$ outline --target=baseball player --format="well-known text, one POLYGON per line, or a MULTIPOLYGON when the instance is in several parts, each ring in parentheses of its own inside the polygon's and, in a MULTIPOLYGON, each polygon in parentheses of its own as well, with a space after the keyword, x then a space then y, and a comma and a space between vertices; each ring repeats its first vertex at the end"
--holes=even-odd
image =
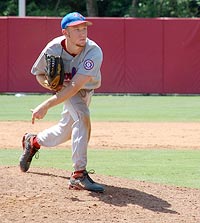
POLYGON ((51 89, 46 81, 45 72, 46 66, 45 55, 61 56, 64 64, 65 77, 62 89, 56 92, 55 94, 32 110, 32 124, 34 124, 35 120, 44 118, 48 110, 49 109, 61 103, 63 103, 62 119, 57 124, 36 134, 26 133, 23 137, 22 141, 23 147, 23 153, 20 158, 20 169, 24 172, 28 171, 33 157, 40 148, 41 146, 48 147, 54 147, 70 139, 72 142, 72 159, 74 171, 72 173, 69 182, 69 189, 83 189, 98 192, 103 192, 105 187, 93 181, 89 175, 90 172, 86 171, 87 159, 87 149, 90 136, 91 126, 90 119, 89 106, 91 98, 95 89, 101 86, 101 74, 100 69, 102 64, 103 56, 101 48, 93 41, 87 38, 87 27, 93 24, 89 21, 86 21, 82 15, 76 12, 65 15, 61 22, 62 33, 63 35, 54 39, 46 45, 37 59, 32 68, 31 73, 36 76, 38 83, 47 89, 51 89))

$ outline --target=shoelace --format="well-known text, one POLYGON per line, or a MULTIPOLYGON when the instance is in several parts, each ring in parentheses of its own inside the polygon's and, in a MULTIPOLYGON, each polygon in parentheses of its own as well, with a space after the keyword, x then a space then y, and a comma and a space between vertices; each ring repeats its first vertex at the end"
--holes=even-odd
POLYGON ((90 171, 85 171, 89 174, 94 174, 95 172, 95 170, 93 169, 88 170, 90 171))
POLYGON ((39 151, 37 151, 34 156, 35 156, 35 159, 39 159, 39 151))

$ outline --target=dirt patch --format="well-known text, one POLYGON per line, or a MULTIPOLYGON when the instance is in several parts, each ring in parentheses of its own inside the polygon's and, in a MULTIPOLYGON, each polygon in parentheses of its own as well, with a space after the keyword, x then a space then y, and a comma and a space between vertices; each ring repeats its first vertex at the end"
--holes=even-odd
POLYGON ((167 186, 156 184, 146 183, 111 177, 106 177, 95 175, 93 176, 94 180, 106 185, 106 192, 102 194, 85 191, 77 191, 69 190, 67 185, 69 173, 61 170, 33 168, 27 173, 21 173, 17 167, 0 167, 1 180, 0 183, 1 193, 0 198, 0 208, 1 222, 54 222, 58 223, 83 222, 107 222, 148 223, 163 223, 176 222, 195 223, 200 222, 200 190, 167 186))
MULTIPOLYGON (((92 130, 91 137, 89 145, 92 148, 121 149, 155 149, 159 148, 164 149, 200 149, 200 123, 143 123, 121 122, 92 122, 92 130)), ((29 122, 0 122, 0 133, 1 137, 0 144, 0 148, 21 148, 21 139, 24 133, 29 132, 33 133, 37 133, 42 130, 55 124, 51 122, 44 122, 40 121, 33 125, 29 122), (9 134, 9 140, 7 139, 9 134)), ((70 148, 70 141, 59 146, 59 147, 66 148, 66 147, 70 148)))
MULTIPOLYGON (((92 175, 93 179, 105 185, 106 191, 103 193, 94 193, 87 191, 74 191, 68 189, 68 180, 70 175, 70 171, 51 169, 33 168, 27 173, 20 172, 18 167, 5 167, 0 167, 0 173, 1 177, 0 184, 0 222, 5 223, 16 222, 23 223, 28 222, 51 223, 92 222, 106 223, 110 222, 145 223, 167 223, 171 222, 182 223, 200 223, 200 190, 170 186, 124 179, 113 177, 100 176, 96 174, 92 175)), ((101 122, 99 123, 92 123, 92 134, 90 144, 90 148, 109 149, 157 149, 161 148, 170 149, 200 149, 200 124, 196 123, 109 123, 101 122)), ((1 127, 0 132, 1 137, 0 148, 21 148, 21 136, 26 132, 31 132, 36 133, 55 123, 36 122, 38 124, 32 125, 28 122, 0 122, 1 127)), ((59 147, 70 147, 70 141, 59 147)))

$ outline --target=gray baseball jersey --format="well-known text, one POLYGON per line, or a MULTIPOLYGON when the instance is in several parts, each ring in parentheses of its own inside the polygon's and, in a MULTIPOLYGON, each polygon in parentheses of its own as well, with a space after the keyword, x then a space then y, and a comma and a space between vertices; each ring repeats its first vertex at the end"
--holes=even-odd
POLYGON ((46 45, 46 46, 42 51, 40 55, 34 64, 31 70, 31 73, 35 75, 45 73, 46 65, 45 56, 43 55, 47 54, 57 56, 61 56, 63 60, 64 64, 66 79, 70 79, 77 73, 83 75, 87 75, 92 77, 91 80, 82 87, 84 89, 95 89, 101 86, 101 73, 100 69, 102 62, 103 58, 103 54, 101 48, 93 41, 87 38, 86 45, 80 54, 73 56, 71 55, 63 49, 63 47, 61 43, 65 38, 64 36, 61 36, 54 39, 46 45))

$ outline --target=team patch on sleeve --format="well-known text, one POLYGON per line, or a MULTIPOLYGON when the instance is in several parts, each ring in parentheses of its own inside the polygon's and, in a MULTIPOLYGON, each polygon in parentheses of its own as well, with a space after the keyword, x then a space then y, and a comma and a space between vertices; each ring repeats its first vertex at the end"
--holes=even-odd
POLYGON ((84 61, 84 68, 87 70, 91 70, 94 66, 94 62, 92 60, 88 59, 84 61))

